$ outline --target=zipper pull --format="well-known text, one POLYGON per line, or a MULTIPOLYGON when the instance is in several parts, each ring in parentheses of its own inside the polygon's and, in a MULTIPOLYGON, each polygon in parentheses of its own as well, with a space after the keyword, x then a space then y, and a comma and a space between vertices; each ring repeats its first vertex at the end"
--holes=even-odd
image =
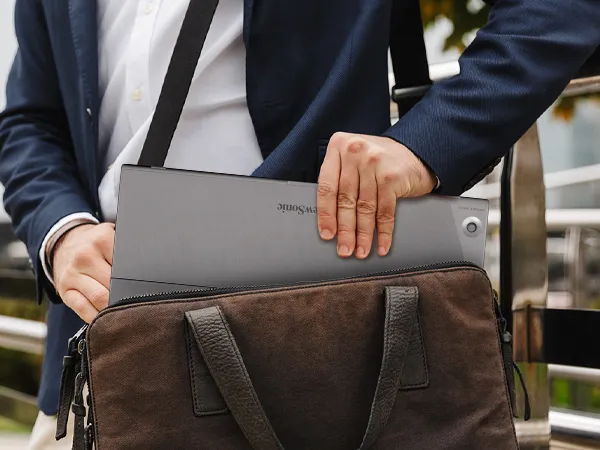
POLYGON ((79 346, 87 329, 87 325, 85 325, 69 340, 67 354, 63 359, 63 369, 61 377, 61 382, 59 400, 59 406, 57 418, 57 428, 55 438, 59 440, 65 437, 67 433, 67 426, 70 409, 76 390, 76 379, 81 370, 81 355, 79 351, 79 346))
POLYGON ((509 396, 514 418, 518 418, 516 400, 516 390, 514 372, 517 373, 523 392, 525 405, 524 406, 524 421, 530 420, 531 414, 530 401, 524 378, 518 366, 513 359, 513 339, 511 334, 507 328, 507 321, 502 315, 497 292, 493 289, 493 294, 497 321, 501 344, 503 363, 505 371, 507 386, 509 392, 509 396))
POLYGON ((80 360, 80 370, 75 379, 75 387, 74 398, 71 407, 74 417, 74 431, 73 450, 85 450, 87 447, 87 442, 85 420, 87 410, 83 396, 83 392, 87 379, 86 343, 84 339, 78 341, 77 349, 80 360))
POLYGON ((506 330, 505 321, 504 326, 500 325, 500 334, 502 353, 503 362, 507 387, 514 419, 518 417, 517 410, 516 391, 513 368, 514 367, 512 341, 512 335, 506 330))
POLYGON ((511 333, 507 330, 507 323, 505 319, 502 315, 497 293, 494 289, 493 293, 497 324, 501 346, 501 350, 507 388, 512 412, 514 418, 518 418, 517 410, 516 389, 513 370, 514 365, 513 354, 513 341, 511 333))
POLYGON ((513 367, 517 374, 521 384, 523 391, 525 405, 524 406, 524 421, 530 420, 531 416, 531 409, 529 396, 524 379, 522 373, 517 364, 513 362, 513 367))

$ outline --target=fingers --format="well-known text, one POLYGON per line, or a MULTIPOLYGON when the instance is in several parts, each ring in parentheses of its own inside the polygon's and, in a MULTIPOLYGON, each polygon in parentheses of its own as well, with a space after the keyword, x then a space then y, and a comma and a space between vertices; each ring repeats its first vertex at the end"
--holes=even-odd
POLYGON ((102 225, 83 226, 75 228, 66 234, 61 245, 56 249, 54 259, 54 280, 57 291, 65 304, 72 309, 84 320, 89 323, 100 311, 108 306, 112 258, 114 243, 114 224, 100 224, 102 225))
POLYGON ((104 287, 108 290, 110 287, 111 267, 105 260, 99 260, 91 265, 87 267, 82 267, 80 274, 88 276, 97 281, 104 287))
POLYGON ((376 216, 377 238, 378 253, 381 257, 387 255, 391 246, 395 222, 395 216, 397 197, 393 189, 390 188, 389 183, 385 176, 379 175, 377 178, 378 190, 377 211, 376 216))
POLYGON ((342 257, 347 257, 351 256, 355 249, 356 237, 356 224, 357 220, 356 213, 356 208, 359 191, 359 175, 357 166, 351 158, 342 158, 342 169, 340 177, 337 201, 337 207, 338 255, 342 257))
POLYGON ((366 258, 369 254, 371 249, 376 223, 376 216, 378 200, 377 194, 378 190, 376 178, 374 171, 368 164, 361 164, 359 168, 359 191, 356 209, 357 224, 356 229, 356 256, 361 259, 366 258))
POLYGON ((78 291, 74 290, 69 290, 61 294, 62 301, 79 316, 84 322, 89 323, 97 316, 99 311, 93 306, 85 296, 78 291))
POLYGON ((340 153, 332 138, 320 171, 317 189, 317 196, 318 226, 319 232, 322 238, 328 240, 332 239, 337 234, 337 200, 339 181, 341 166, 340 153))
POLYGON ((102 256, 109 265, 112 266, 113 259, 114 241, 115 231, 114 224, 108 223, 103 223, 95 227, 95 233, 92 244, 96 247, 102 256))
POLYGON ((70 287, 60 295, 66 305, 75 311, 83 320, 92 319, 100 311, 104 309, 108 306, 108 302, 109 292, 108 288, 90 276, 79 273, 72 275, 63 282, 70 287))
MULTIPOLYGON (((320 174, 317 203, 320 230, 322 238, 325 230, 334 230, 332 234, 337 234, 337 247, 339 256, 348 257, 355 253, 360 258, 366 258, 370 252, 376 220, 378 186, 375 171, 380 157, 378 151, 373 151, 366 137, 342 133, 337 133, 332 136, 320 174)), ((334 236, 327 233, 329 238, 334 236)))
POLYGON ((80 275, 76 280, 73 287, 83 295, 93 306, 96 310, 100 311, 105 309, 108 305, 109 290, 96 280, 86 275, 80 275))
POLYGON ((317 206, 320 236, 330 240, 336 233, 338 237, 338 255, 349 256, 356 250, 357 257, 363 258, 367 257, 372 247, 373 229, 377 227, 377 238, 378 254, 382 256, 388 254, 391 246, 395 222, 396 202, 399 197, 416 197, 430 193, 437 182, 435 175, 415 154, 402 144, 386 137, 344 133, 335 133, 331 138, 325 160, 321 169, 317 206))

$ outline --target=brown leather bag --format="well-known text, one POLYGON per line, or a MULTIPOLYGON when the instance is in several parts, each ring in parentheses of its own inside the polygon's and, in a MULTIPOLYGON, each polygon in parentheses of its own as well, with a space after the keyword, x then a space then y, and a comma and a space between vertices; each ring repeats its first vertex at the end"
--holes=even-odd
POLYGON ((349 450, 518 449, 513 419, 510 346, 489 280, 484 270, 464 263, 328 282, 227 292, 219 289, 167 295, 161 294, 130 299, 103 311, 84 333, 72 340, 73 364, 67 364, 58 434, 63 436, 71 397, 76 421, 75 448, 90 448, 93 440, 98 450, 145 449, 244 449, 265 450, 298 449, 349 450), (88 424, 84 429, 83 383, 87 379, 90 386, 88 424), (79 381, 74 392, 68 388, 75 374, 79 381))

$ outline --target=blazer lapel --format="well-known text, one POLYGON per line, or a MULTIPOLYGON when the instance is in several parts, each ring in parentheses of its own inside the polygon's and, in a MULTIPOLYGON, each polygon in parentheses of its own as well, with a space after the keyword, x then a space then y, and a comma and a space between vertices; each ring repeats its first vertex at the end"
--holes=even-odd
POLYGON ((77 59, 79 74, 84 97, 86 113, 93 124, 91 128, 93 135, 89 141, 94 149, 86 153, 86 158, 94 178, 92 185, 96 184, 99 167, 97 163, 98 123, 99 104, 98 69, 97 9, 96 0, 69 0, 69 16, 75 54, 77 59))
POLYGON ((257 0, 244 0, 244 14, 243 35, 243 39, 246 46, 248 46, 249 40, 250 29, 253 9, 255 4, 257 0))

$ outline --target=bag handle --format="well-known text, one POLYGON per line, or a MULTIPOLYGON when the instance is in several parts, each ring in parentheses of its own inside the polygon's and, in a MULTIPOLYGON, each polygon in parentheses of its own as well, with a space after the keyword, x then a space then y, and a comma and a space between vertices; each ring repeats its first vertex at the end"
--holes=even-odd
POLYGON ((190 0, 173 52, 161 90, 156 108, 152 118, 148 133, 142 149, 138 164, 142 166, 159 167, 163 166, 186 100, 197 64, 218 4, 219 0, 190 0))
MULTIPOLYGON (((188 312, 185 315, 207 366, 227 405, 245 436, 255 450, 284 450, 267 417, 253 386, 239 350, 223 312, 218 305, 188 312)), ((382 362, 367 427, 359 450, 366 450, 377 440, 389 419, 401 381, 401 375, 411 336, 417 316, 418 292, 416 287, 406 287, 394 286, 385 288, 385 315, 383 351, 382 362)))

